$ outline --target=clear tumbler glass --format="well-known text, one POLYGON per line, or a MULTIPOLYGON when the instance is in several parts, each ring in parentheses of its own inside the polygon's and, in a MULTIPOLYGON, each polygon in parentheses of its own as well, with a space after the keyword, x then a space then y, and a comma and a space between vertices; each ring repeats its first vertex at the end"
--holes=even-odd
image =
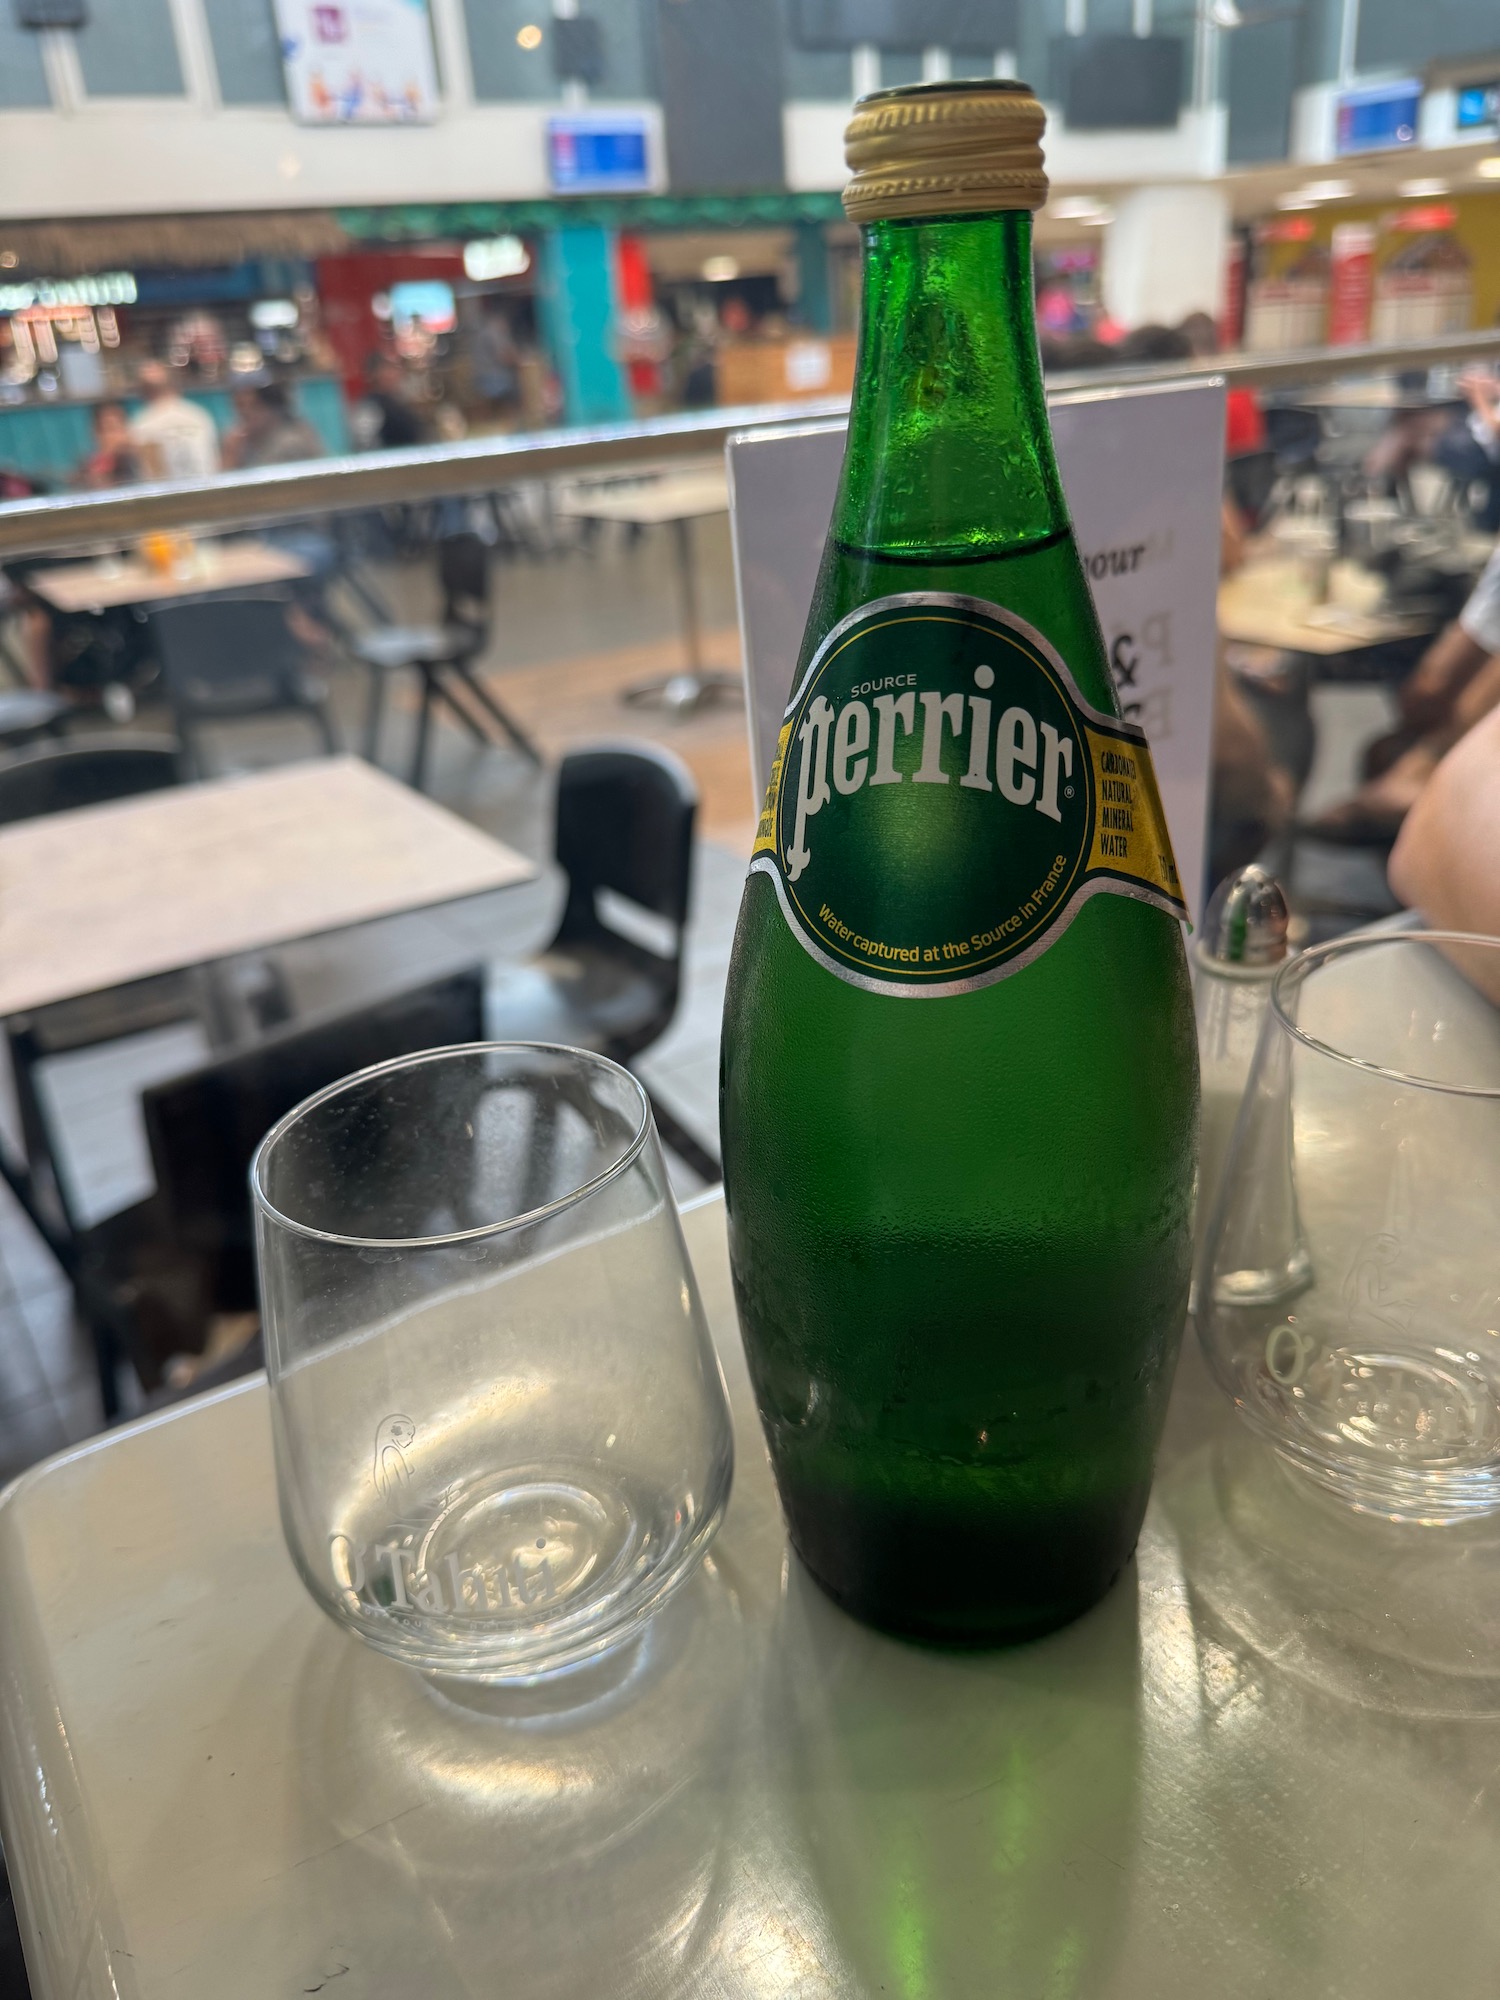
POLYGON ((1337 941, 1290 959, 1278 975, 1217 1202, 1207 1225, 1193 1290, 1199 1334, 1211 1367, 1247 1419, 1297 1465, 1357 1506, 1400 1520, 1446 1522, 1500 1508, 1500 994, 1500 941, 1436 933, 1375 933, 1337 941))
POLYGON ((280 1509, 290 1553, 309 1591, 330 1616, 382 1651, 429 1673, 496 1681, 533 1679, 599 1654, 633 1633, 690 1574, 715 1532, 730 1493, 733 1444, 727 1402, 643 1088, 627 1071, 598 1056, 553 1046, 495 1043, 432 1051, 359 1072, 304 1101, 264 1138, 251 1169, 280 1509))

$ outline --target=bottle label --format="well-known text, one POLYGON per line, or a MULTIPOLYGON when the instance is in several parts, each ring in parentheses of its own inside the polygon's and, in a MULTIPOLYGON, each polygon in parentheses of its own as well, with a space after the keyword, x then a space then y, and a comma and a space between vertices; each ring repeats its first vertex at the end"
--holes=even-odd
POLYGON ((1090 896, 1107 892, 1144 900, 1179 918, 1187 917, 1144 733, 1087 704, 1057 651, 1028 622, 992 603, 948 593, 917 592, 886 597, 860 607, 827 634, 786 711, 753 851, 752 872, 768 873, 795 934, 819 963, 853 985, 902 996, 951 995, 989 985, 1030 963, 1052 944, 1090 896))

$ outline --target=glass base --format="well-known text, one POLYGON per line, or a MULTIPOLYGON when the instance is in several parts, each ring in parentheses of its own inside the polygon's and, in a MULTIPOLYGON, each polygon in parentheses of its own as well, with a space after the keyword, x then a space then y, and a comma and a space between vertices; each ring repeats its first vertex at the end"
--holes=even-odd
POLYGON ((535 1682, 601 1656, 638 1634, 642 1624, 692 1573, 715 1531, 728 1491, 708 1513, 690 1517, 655 1490, 601 1480, 596 1468, 523 1467, 452 1485, 425 1507, 405 1509, 403 1519, 349 1520, 332 1540, 335 1594, 314 1583, 315 1594, 336 1620, 383 1653, 440 1678, 501 1684, 535 1682))
POLYGON ((1494 1513, 1434 1528, 1353 1504, 1347 1487, 1308 1476, 1306 1462, 1269 1448, 1245 1425, 1178 1461, 1158 1484, 1153 1503, 1172 1530, 1164 1546, 1180 1560, 1190 1594, 1198 1656, 1204 1672, 1225 1673, 1223 1647, 1233 1659, 1237 1640, 1274 1665, 1267 1678, 1250 1684, 1289 1702, 1288 1680, 1302 1682, 1343 1703, 1415 1717, 1500 1717, 1500 1520, 1494 1513))
POLYGON ((1350 1344, 1303 1353, 1285 1327, 1272 1336, 1263 1363, 1234 1388, 1242 1413, 1272 1443, 1287 1462, 1354 1507, 1397 1521, 1438 1524, 1482 1516, 1500 1509, 1500 1389, 1467 1355, 1430 1349, 1412 1353, 1350 1344))

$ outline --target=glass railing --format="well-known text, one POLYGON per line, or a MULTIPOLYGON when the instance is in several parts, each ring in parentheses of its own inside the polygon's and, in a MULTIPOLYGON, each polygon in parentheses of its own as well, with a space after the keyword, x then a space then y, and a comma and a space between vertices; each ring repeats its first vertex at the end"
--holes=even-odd
MULTIPOLYGON (((48 496, 0 504, 0 561, 165 529, 230 531, 314 512, 420 503, 467 494, 480 494, 520 481, 543 480, 716 455, 730 436, 752 425, 811 422, 844 412, 847 398, 725 407, 625 424, 482 437, 451 443, 321 458, 190 481, 144 483, 95 493, 48 496)), ((1500 330, 1390 345, 1373 344, 1063 373, 1049 377, 1049 388, 1060 391, 1222 376, 1232 387, 1284 397, 1314 385, 1449 369, 1468 361, 1500 360, 1500 330)))
MULTIPOLYGON (((488 437, 0 504, 0 688, 54 690, 68 705, 67 726, 171 725, 156 627, 162 603, 183 597, 233 604, 248 593, 280 597, 310 666, 328 683, 341 741, 469 813, 544 846, 530 749, 549 762, 586 735, 649 734, 686 754, 706 794, 699 825, 735 879, 754 808, 736 678, 740 648, 722 466, 725 440, 749 428, 833 420, 846 406, 837 399, 716 409, 626 425, 488 437), (424 704, 419 679, 379 667, 402 651, 391 633, 444 622, 473 583, 470 671, 488 705, 424 704), (502 753, 486 764, 475 738, 502 753)), ((1209 879, 1257 855, 1285 878, 1303 936, 1395 911, 1385 865, 1399 800, 1362 818, 1367 772, 1413 747, 1400 693, 1435 636, 1456 616, 1494 542, 1500 473, 1469 425, 1462 371, 1500 368, 1500 330, 1405 343, 1208 359, 1049 377, 1055 394, 1222 378, 1231 395, 1209 879)))

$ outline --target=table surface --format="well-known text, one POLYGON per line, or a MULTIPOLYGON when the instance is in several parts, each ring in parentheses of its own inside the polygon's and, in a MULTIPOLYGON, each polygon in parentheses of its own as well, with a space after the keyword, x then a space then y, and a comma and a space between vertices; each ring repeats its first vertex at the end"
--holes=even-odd
POLYGON ((734 1496, 707 1565, 633 1653, 558 1694, 450 1700, 327 1623, 295 1579, 278 1527, 263 1381, 97 1440, 22 1477, 0 1506, 0 1810, 37 2000, 257 2000, 318 1991, 365 2000, 601 2000, 1100 1996, 1107 2000, 1384 2000, 1492 1993, 1500 1932, 1500 1792, 1489 1780, 1500 1750, 1500 1533, 1421 1530, 1361 1519, 1302 1483, 1248 1435, 1185 1348, 1155 1492, 1136 1559, 1104 1604, 1062 1634, 1004 1653, 940 1654, 867 1633, 826 1602, 789 1556, 734 1326, 721 1203, 707 1197, 683 1221, 735 1405, 738 1460, 734 1496))
POLYGON ((137 553, 30 571, 26 578, 27 586, 56 610, 74 613, 90 613, 127 605, 161 602, 212 592, 255 587, 308 576, 307 562, 262 540, 239 540, 225 543, 195 542, 190 560, 168 573, 152 567, 137 553))
POLYGON ((608 520, 641 525, 659 525, 728 511, 727 476, 722 467, 662 476, 648 484, 604 487, 595 491, 577 490, 559 496, 555 503, 557 513, 573 518, 608 520))
POLYGON ((1429 631, 1430 621, 1392 615, 1371 607, 1381 582, 1349 563, 1334 564, 1330 602, 1316 605, 1307 561, 1280 555, 1254 558, 1221 580, 1218 596, 1218 625, 1223 639, 1329 657, 1429 631))
POLYGON ((171 970, 530 880, 537 871, 517 852, 356 758, 307 761, 256 774, 187 785, 142 797, 56 814, 0 829, 0 1017, 171 970))

